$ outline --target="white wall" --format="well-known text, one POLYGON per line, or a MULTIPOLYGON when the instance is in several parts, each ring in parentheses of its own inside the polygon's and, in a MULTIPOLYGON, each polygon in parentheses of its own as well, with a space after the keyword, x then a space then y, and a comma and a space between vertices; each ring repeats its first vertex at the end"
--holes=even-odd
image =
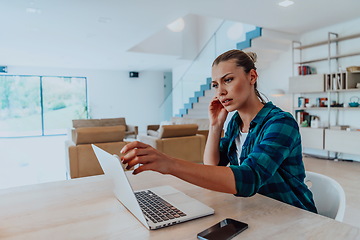
POLYGON ((144 132, 148 124, 157 124, 162 121, 162 114, 163 110, 160 106, 164 98, 164 80, 162 72, 139 72, 139 78, 129 78, 129 73, 122 71, 100 70, 72 69, 42 68, 30 67, 8 66, 8 74, 21 75, 40 75, 63 76, 68 76, 87 77, 88 81, 88 99, 90 114, 91 118, 102 118, 125 117, 128 124, 139 125, 139 131, 144 132))
POLYGON ((284 111, 291 112, 292 96, 289 94, 285 94, 285 96, 273 97, 270 95, 272 90, 277 89, 281 89, 287 92, 289 84, 289 78, 292 74, 291 50, 289 47, 289 51, 284 53, 279 56, 279 58, 266 68, 258 71, 258 90, 262 93, 271 101, 277 106, 284 110, 284 111))
POLYGON ((139 127, 139 131, 144 132, 148 124, 157 124, 162 121, 163 109, 159 107, 164 99, 164 80, 162 72, 139 72, 139 78, 128 78, 128 72, 104 72, 93 75, 89 78, 89 101, 91 114, 93 118, 122 117, 126 117, 127 124, 138 125, 139 127))

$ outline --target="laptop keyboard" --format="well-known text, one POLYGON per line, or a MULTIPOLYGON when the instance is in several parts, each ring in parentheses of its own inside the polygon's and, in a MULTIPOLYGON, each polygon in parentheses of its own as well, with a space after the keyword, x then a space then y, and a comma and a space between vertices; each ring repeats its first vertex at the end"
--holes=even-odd
POLYGON ((178 218, 187 215, 157 195, 153 192, 149 190, 144 190, 146 191, 141 191, 134 193, 144 214, 155 223, 161 222, 169 220, 178 218))

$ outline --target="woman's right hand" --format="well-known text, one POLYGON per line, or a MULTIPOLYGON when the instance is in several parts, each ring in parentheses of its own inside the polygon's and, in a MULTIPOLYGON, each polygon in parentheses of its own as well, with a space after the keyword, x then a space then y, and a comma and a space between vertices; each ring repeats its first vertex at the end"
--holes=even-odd
POLYGON ((217 126, 222 128, 226 119, 228 112, 223 106, 217 97, 214 97, 210 103, 209 106, 209 111, 210 125, 213 126, 217 126))
POLYGON ((172 165, 174 158, 171 157, 155 149, 149 145, 143 143, 138 141, 134 141, 124 146, 120 152, 123 156, 121 157, 122 163, 127 165, 126 169, 128 170, 138 165, 140 165, 133 172, 133 174, 137 174, 144 171, 150 170, 159 172, 163 174, 171 174, 170 169, 172 165))

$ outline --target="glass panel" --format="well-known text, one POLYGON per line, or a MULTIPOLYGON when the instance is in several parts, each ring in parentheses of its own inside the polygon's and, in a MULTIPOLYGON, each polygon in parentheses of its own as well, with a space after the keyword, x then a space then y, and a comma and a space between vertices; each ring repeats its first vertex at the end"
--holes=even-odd
POLYGON ((86 85, 86 78, 74 77, 42 77, 43 109, 44 107, 44 135, 59 134, 66 134, 68 129, 72 127, 72 119, 78 119, 87 118, 86 85))
POLYGON ((37 135, 41 135, 41 119, 40 96, 40 81, 39 77, 21 76, 0 76, 0 137, 32 136, 37 135))

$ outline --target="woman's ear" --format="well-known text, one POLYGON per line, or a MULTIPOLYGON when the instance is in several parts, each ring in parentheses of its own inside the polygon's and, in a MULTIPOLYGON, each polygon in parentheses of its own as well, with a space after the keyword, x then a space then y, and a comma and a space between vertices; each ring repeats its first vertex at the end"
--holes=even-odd
POLYGON ((251 69, 249 73, 250 77, 251 82, 250 80, 251 85, 252 84, 255 84, 257 80, 258 76, 258 75, 255 69, 251 69))

